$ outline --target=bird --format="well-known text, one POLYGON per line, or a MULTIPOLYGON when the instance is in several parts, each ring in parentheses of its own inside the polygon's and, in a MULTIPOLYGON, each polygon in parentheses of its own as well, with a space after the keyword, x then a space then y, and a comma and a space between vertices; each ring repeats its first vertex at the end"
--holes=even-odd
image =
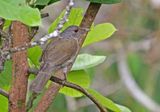
POLYGON ((57 70, 62 69, 64 70, 64 75, 66 74, 67 70, 67 65, 71 64, 75 56, 76 55, 79 48, 79 45, 78 40, 80 37, 80 33, 78 32, 80 28, 80 27, 73 25, 67 28, 54 39, 50 40, 46 47, 43 51, 41 58, 41 64, 40 69, 36 77, 33 81, 30 86, 30 90, 35 93, 41 93, 46 84, 51 77, 57 70))

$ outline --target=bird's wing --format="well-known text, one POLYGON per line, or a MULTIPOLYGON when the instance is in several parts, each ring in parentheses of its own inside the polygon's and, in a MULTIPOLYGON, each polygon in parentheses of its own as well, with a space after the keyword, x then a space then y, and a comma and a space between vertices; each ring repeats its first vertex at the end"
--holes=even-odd
POLYGON ((67 61, 74 56, 77 51, 77 41, 74 39, 67 39, 61 38, 50 42, 46 48, 43 54, 42 59, 42 60, 45 64, 46 62, 52 64, 53 66, 58 65, 64 64, 67 61))

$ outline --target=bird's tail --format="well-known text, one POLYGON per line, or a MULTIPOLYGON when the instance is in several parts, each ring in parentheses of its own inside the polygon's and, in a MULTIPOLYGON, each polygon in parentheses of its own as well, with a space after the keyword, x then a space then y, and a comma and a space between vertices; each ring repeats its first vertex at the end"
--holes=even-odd
POLYGON ((42 91, 44 88, 46 84, 51 77, 52 75, 52 71, 48 70, 50 71, 43 70, 40 70, 38 74, 31 84, 30 86, 30 90, 35 93, 39 93, 42 92, 42 91))

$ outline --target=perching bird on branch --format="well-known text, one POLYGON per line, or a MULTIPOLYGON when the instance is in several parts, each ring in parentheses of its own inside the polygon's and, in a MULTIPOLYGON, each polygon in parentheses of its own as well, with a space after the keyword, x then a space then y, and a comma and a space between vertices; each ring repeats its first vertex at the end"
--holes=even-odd
POLYGON ((48 44, 44 50, 41 58, 41 62, 42 64, 38 73, 38 74, 32 83, 30 87, 30 90, 35 93, 40 93, 45 86, 48 81, 55 72, 56 71, 59 69, 63 69, 64 75, 66 75, 67 69, 67 65, 71 64, 72 63, 75 56, 76 55, 79 48, 78 40, 80 37, 81 36, 79 32, 77 32, 81 29, 82 30, 87 30, 85 29, 80 28, 77 26, 71 26, 66 29, 66 30, 61 33, 60 34, 57 38, 51 40, 48 44))

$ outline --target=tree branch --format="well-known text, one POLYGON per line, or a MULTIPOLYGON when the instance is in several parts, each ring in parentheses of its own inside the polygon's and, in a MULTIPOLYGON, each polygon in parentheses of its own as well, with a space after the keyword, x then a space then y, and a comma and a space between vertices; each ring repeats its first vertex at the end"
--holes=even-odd
MULTIPOLYGON (((27 56, 27 52, 25 51, 21 51, 23 52, 18 52, 12 55, 13 64, 12 65, 12 84, 9 94, 9 111, 12 112, 24 112, 26 111, 25 106, 27 90, 28 82, 28 72, 27 74, 28 67, 27 56)), ((27 26, 19 22, 15 21, 12 24, 11 30, 13 37, 13 42, 12 40, 13 46, 14 47, 20 45, 24 45, 22 44, 29 42, 29 34, 27 26)))
MULTIPOLYGON (((54 83, 50 85, 50 86, 40 101, 38 105, 35 110, 35 112, 40 112, 38 111, 45 112, 53 101, 53 100, 58 93, 60 89, 63 86, 54 83)), ((101 4, 94 3, 90 3, 90 4, 87 10, 80 26, 80 27, 89 28, 90 28, 100 8, 101 4)), ((87 32, 82 32, 81 30, 79 31, 82 35, 81 34, 81 39, 79 40, 79 44, 81 47, 86 37, 88 32, 86 31, 87 32)), ((64 77, 63 70, 61 70, 57 71, 54 75, 56 77, 60 79, 64 79, 64 77)), ((72 65, 71 65, 68 70, 69 73, 70 70, 72 65)), ((105 111, 100 111, 103 112, 105 111)))
POLYGON ((126 58, 125 54, 124 49, 118 49, 117 52, 118 52, 117 54, 117 58, 118 62, 117 60, 119 74, 122 80, 122 81, 126 87, 128 91, 129 91, 133 98, 145 107, 152 112, 159 112, 160 110, 160 106, 155 102, 148 96, 142 91, 136 83, 132 76, 131 72, 128 67, 126 60, 126 58))
POLYGON ((0 94, 7 98, 9 98, 8 92, 7 92, 4 90, 0 88, 0 94))

